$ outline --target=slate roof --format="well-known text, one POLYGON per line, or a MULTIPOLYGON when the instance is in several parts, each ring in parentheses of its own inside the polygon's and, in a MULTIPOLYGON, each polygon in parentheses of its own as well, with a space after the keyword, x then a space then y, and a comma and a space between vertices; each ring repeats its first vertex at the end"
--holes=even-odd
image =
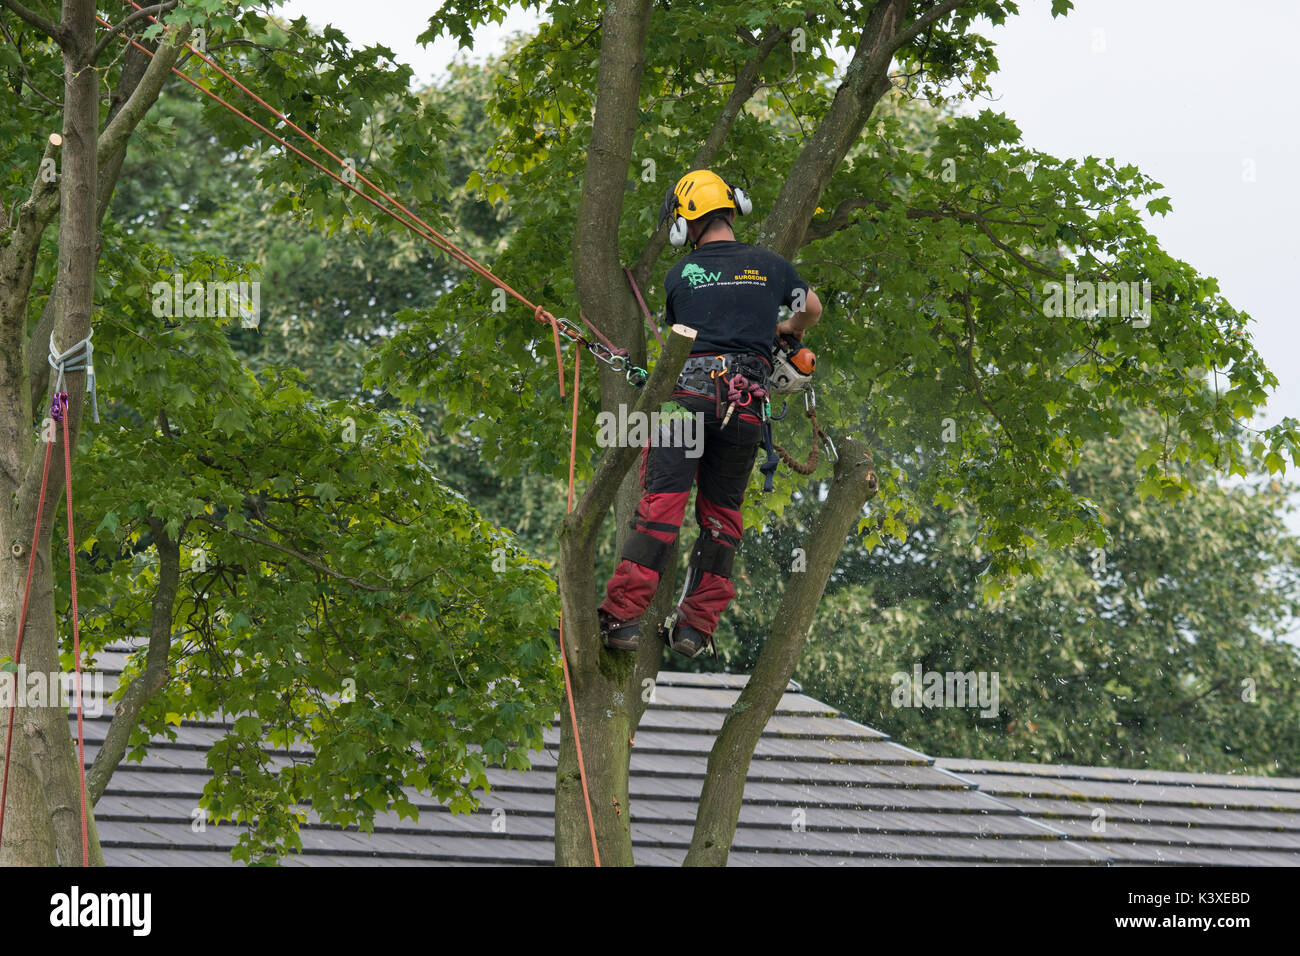
MULTIPOLYGON (((729 865, 913 865, 1300 864, 1300 780, 1122 770, 931 758, 849 719, 790 684, 757 746, 729 865), (1105 810, 1104 830, 1094 830, 1098 808, 1105 810)), ((529 772, 488 771, 492 788, 475 814, 455 816, 425 796, 413 796, 421 816, 416 822, 378 815, 373 835, 310 822, 302 828, 303 853, 285 858, 284 866, 551 864, 553 857, 553 788, 558 724, 529 772)), ((740 675, 663 673, 638 733, 631 762, 632 834, 638 864, 680 865, 688 846, 711 741, 747 679, 740 675)), ((120 866, 227 865, 239 830, 230 824, 195 830, 191 823, 207 773, 205 753, 222 731, 220 721, 188 721, 178 729, 176 741, 156 740, 142 764, 122 762, 95 811, 107 863, 120 866)), ((97 664, 111 690, 127 654, 121 649, 100 653, 97 664)), ((86 721, 88 762, 108 729, 108 713, 86 721)))

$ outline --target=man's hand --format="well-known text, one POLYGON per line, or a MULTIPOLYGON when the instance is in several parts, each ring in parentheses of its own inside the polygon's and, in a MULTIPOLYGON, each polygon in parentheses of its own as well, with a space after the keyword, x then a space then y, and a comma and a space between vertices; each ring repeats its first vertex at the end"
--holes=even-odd
POLYGON ((778 333, 789 334, 801 340, 805 331, 819 322, 822 312, 822 305, 815 292, 809 290, 804 301, 804 306, 802 310, 794 313, 790 318, 778 324, 777 329, 778 333))
POLYGON ((793 326, 791 318, 778 323, 776 330, 779 335, 788 335, 800 340, 802 339, 805 330, 793 326))

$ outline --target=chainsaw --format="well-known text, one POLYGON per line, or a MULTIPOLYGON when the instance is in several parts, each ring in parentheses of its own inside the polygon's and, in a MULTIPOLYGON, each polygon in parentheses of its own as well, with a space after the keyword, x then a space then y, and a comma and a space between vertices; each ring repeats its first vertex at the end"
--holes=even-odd
POLYGON ((769 392, 773 394, 791 394, 807 390, 811 387, 812 375, 816 366, 816 355, 795 336, 783 333, 778 336, 773 348, 773 371, 770 379, 769 392))

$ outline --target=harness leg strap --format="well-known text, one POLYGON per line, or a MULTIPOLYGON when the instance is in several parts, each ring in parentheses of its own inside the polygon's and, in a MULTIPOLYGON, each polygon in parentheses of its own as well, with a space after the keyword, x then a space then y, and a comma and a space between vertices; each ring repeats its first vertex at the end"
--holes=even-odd
MULTIPOLYGON (((735 559, 735 548, 715 539, 711 536, 702 535, 693 549, 690 558, 689 566, 701 573, 708 572, 726 578, 731 578, 735 559)), ((697 574, 696 581, 700 580, 697 574)))
POLYGON ((669 558, 674 544, 662 541, 642 531, 634 530, 626 540, 621 557, 661 574, 669 558))

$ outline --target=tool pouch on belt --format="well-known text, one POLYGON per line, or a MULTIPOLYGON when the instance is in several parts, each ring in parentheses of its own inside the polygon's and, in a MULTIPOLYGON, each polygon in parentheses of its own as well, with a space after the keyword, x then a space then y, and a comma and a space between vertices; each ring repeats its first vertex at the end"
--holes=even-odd
POLYGON ((676 389, 702 395, 720 401, 721 397, 720 380, 726 380, 737 374, 742 375, 754 386, 766 389, 770 372, 768 366, 758 357, 744 353, 727 353, 727 354, 693 356, 686 361, 676 389))

